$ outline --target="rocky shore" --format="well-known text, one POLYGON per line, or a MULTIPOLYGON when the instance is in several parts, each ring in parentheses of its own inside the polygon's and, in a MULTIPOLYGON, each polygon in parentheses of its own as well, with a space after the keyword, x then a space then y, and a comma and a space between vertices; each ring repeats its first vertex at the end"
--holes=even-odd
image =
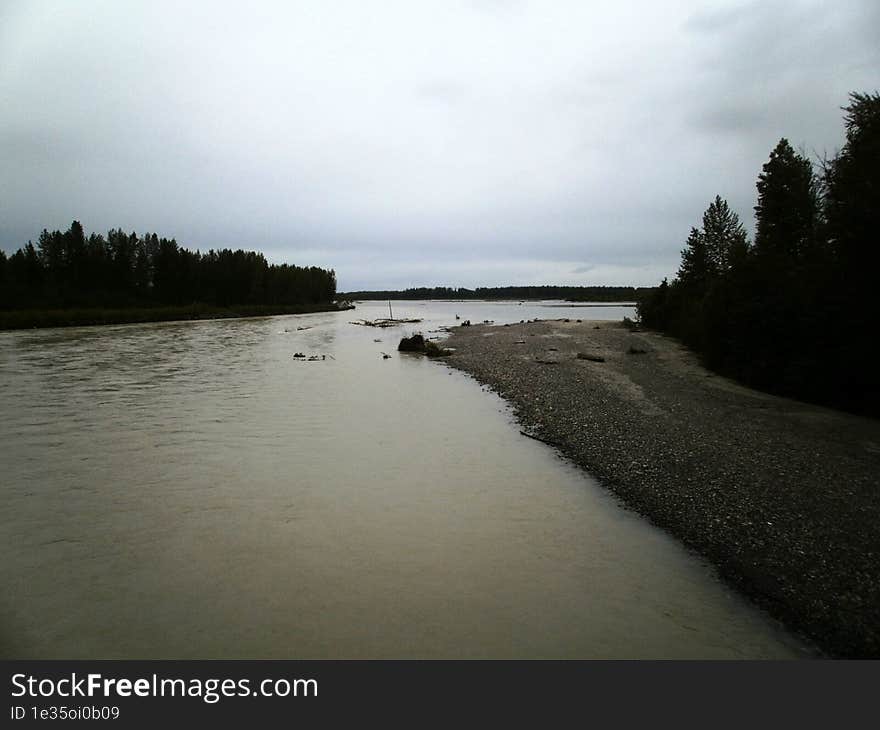
POLYGON ((691 353, 671 339, 610 322, 543 321, 516 325, 457 327, 446 344, 456 350, 447 364, 469 373, 512 403, 524 432, 554 446, 620 496, 627 505, 669 531, 716 565, 721 575, 794 630, 806 636, 830 656, 880 657, 880 422, 749 390, 704 369, 691 353))

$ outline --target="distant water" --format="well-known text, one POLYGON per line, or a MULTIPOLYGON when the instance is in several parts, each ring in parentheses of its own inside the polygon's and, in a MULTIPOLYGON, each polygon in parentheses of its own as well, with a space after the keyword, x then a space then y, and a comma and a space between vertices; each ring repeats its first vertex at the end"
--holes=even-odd
POLYGON ((240 320, 150 324, 0 333, 0 547, 0 654, 16 658, 623 657, 789 657, 801 651, 778 627, 719 583, 709 568, 641 519, 544 445, 521 436, 502 401, 443 364, 395 352, 400 334, 454 324, 456 316, 476 322, 560 317, 619 320, 631 307, 571 308, 512 303, 393 302, 395 317, 424 317, 423 324, 382 330, 348 324, 354 318, 387 316, 387 301, 348 312, 240 320), (318 362, 296 362, 295 352, 323 357, 318 362))

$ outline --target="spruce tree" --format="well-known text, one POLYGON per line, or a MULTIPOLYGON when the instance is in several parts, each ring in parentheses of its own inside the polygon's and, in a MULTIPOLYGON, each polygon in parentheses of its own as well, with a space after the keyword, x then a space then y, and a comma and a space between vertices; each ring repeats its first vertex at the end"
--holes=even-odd
POLYGON ((701 231, 692 227, 685 246, 681 253, 681 263, 676 277, 687 287, 698 288, 704 287, 716 272, 713 264, 710 259, 705 237, 701 231))
POLYGON ((852 277, 860 284, 867 284, 874 279, 880 259, 877 238, 880 233, 880 93, 866 94, 855 93, 850 95, 850 104, 845 109, 846 142, 836 157, 827 165, 825 173, 827 230, 830 244, 837 260, 847 278, 852 277))
POLYGON ((780 264, 802 260, 812 248, 816 234, 818 210, 817 187, 811 163, 808 159, 796 153, 787 140, 783 137, 771 153, 768 161, 764 164, 757 183, 758 199, 755 209, 756 218, 755 249, 757 254, 773 259, 780 264))
POLYGON ((711 271, 715 274, 724 274, 730 270, 732 260, 738 257, 748 247, 746 231, 742 225, 737 214, 730 210, 728 203, 717 195, 703 215, 703 226, 701 231, 705 244, 711 271))

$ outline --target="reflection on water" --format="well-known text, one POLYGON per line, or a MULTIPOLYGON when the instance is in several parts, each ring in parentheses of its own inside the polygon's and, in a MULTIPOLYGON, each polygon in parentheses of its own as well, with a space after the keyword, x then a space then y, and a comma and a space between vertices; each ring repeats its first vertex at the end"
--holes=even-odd
POLYGON ((399 335, 454 323, 454 317, 501 322, 540 317, 621 318, 630 308, 556 309, 527 304, 396 302, 394 316, 425 318, 421 325, 389 330, 353 326, 349 319, 387 316, 387 303, 365 304, 358 311, 272 318, 0 333, 0 460, 2 466, 0 653, 15 657, 315 658, 320 657, 658 657, 791 656, 800 650, 784 634, 717 582, 705 566, 634 515, 543 445, 520 436, 502 402, 470 379, 435 362, 394 353, 399 335), (292 353, 327 355, 320 362, 296 362, 292 353))

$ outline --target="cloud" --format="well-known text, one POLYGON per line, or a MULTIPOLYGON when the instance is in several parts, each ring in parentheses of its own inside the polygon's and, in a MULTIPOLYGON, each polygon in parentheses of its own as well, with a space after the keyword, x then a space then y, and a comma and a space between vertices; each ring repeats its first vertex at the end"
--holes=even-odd
POLYGON ((415 89, 416 97, 432 101, 451 103, 464 99, 467 95, 468 90, 465 84, 453 81, 437 79, 418 83, 415 89))
POLYGON ((728 32, 743 23, 748 22, 749 16, 761 12, 761 4, 756 2, 747 2, 737 6, 714 8, 700 8, 685 20, 684 27, 689 31, 711 35, 716 35, 722 32, 728 32))
POLYGON ((843 140, 840 110, 851 90, 871 90, 876 81, 879 6, 872 2, 724 2, 707 12, 703 4, 687 1, 598 6, 576 2, 387 2, 369 5, 352 0, 294 3, 93 2, 5 3, 0 12, 0 116, 0 246, 11 252, 45 227, 64 228, 76 217, 89 229, 155 230, 193 248, 241 247, 262 249, 274 260, 336 267, 341 287, 529 283, 649 283, 675 271, 682 242, 716 193, 724 196, 750 225, 757 173, 781 135, 809 149, 832 151, 843 140))

